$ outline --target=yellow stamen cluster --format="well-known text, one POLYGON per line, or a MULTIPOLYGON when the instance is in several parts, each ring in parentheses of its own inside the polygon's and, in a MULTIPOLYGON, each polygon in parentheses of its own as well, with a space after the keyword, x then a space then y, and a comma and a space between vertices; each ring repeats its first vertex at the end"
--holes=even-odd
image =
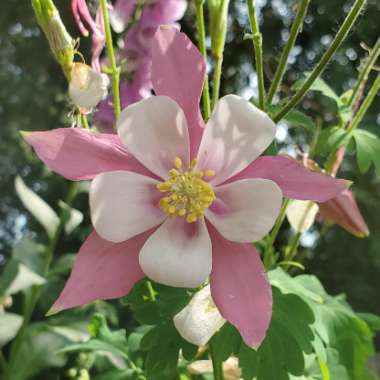
POLYGON ((178 156, 174 161, 174 168, 169 171, 169 179, 158 184, 157 188, 160 192, 167 193, 164 197, 160 199, 159 206, 165 213, 172 217, 178 216, 182 217, 186 217, 186 221, 190 223, 196 222, 200 218, 215 199, 215 195, 211 185, 201 178, 215 176, 214 170, 208 170, 204 173, 199 171, 195 171, 196 159, 192 160, 190 167, 185 171, 181 170, 183 165, 181 160, 178 156))

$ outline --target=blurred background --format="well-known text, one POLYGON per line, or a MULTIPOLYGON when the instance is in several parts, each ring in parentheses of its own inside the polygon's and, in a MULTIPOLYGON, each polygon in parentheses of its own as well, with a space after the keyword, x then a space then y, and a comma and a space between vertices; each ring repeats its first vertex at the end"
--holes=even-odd
MULTIPOLYGON (((21 176, 26 184, 58 211, 58 200, 65 198, 68 186, 65 180, 47 170, 20 137, 19 131, 45 130, 70 125, 66 80, 49 52, 48 46, 35 20, 30 1, 9 0, 1 3, 0 22, 0 230, 0 273, 13 251, 30 239, 37 243, 45 243, 42 227, 28 214, 15 193, 14 183, 16 174, 21 176)), ((360 239, 353 237, 337 226, 321 229, 315 229, 303 236, 301 244, 305 259, 306 272, 316 274, 331 294, 345 293, 350 304, 358 311, 366 311, 380 314, 379 290, 380 284, 380 181, 372 168, 366 175, 360 175, 355 161, 348 156, 339 175, 353 181, 353 190, 371 233, 368 238, 360 239)), ((353 2, 340 0, 312 0, 303 30, 292 53, 283 88, 284 93, 289 92, 291 83, 301 78, 302 73, 311 70, 331 41, 353 2)), ((257 94, 257 81, 252 63, 253 57, 251 42, 242 38, 249 30, 245 1, 231 0, 231 13, 222 76, 222 93, 237 93, 248 99, 257 94)), ((356 79, 360 59, 366 55, 365 46, 373 46, 379 34, 380 1, 370 0, 362 16, 322 77, 339 95, 352 86, 356 79)), ((272 77, 294 14, 295 0, 257 0, 264 43, 264 66, 267 79, 272 77)), ((84 214, 84 222, 69 235, 62 237, 54 254, 56 259, 60 257, 66 260, 59 273, 50 279, 34 317, 41 320, 62 287, 74 254, 89 231, 87 194, 83 192, 76 199, 74 206, 84 214)), ((315 92, 310 92, 299 108, 314 118, 318 118, 324 126, 333 125, 336 118, 336 104, 315 92)), ((280 123, 277 138, 280 147, 287 145, 292 151, 303 150, 310 138, 303 129, 288 129, 287 123, 280 123)), ((360 127, 380 135, 380 99, 378 95, 360 127)), ((69 0, 55 0, 71 36, 80 36, 71 14, 69 0)), ((192 4, 181 23, 182 28, 194 41, 195 29, 194 10, 192 4)), ((108 306, 97 305, 92 308, 106 308, 115 322, 120 318, 125 325, 129 318, 115 301, 108 306)), ((89 42, 82 38, 79 49, 89 58, 89 42)), ((280 235, 280 243, 291 231, 286 223, 280 235)), ((15 311, 19 307, 15 297, 15 311)))

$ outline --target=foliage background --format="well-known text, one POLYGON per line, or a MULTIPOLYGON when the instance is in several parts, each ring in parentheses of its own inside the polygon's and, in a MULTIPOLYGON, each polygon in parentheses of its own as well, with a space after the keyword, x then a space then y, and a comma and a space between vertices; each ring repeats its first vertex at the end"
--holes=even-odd
MULTIPOLYGON (((55 128, 71 123, 68 117, 69 108, 66 95, 66 82, 59 68, 48 51, 48 46, 37 25, 29 1, 10 0, 2 3, 0 15, 0 193, 0 272, 4 266, 15 243, 23 236, 39 237, 45 236, 41 228, 28 214, 14 193, 14 180, 16 175, 21 175, 25 182, 53 207, 58 209, 58 199, 64 199, 67 189, 67 182, 45 169, 28 147, 22 143, 18 131, 23 130, 41 130, 55 128)), ((347 159, 339 175, 354 181, 353 189, 371 232, 368 239, 357 239, 336 226, 327 229, 317 241, 317 231, 308 234, 302 240, 307 272, 317 275, 330 294, 346 293, 349 303, 358 311, 367 311, 380 314, 378 291, 380 284, 380 194, 379 181, 372 169, 365 175, 360 175, 354 160, 347 159)), ((284 82, 283 92, 289 91, 290 84, 300 78, 301 73, 310 70, 318 60, 342 21, 352 2, 339 0, 312 0, 303 30, 291 55, 291 63, 284 82)), ((252 48, 250 42, 242 40, 244 33, 249 31, 244 0, 231 0, 231 14, 222 79, 222 93, 234 92, 249 97, 256 94, 257 84, 252 66, 252 48)), ((365 51, 361 45, 373 46, 379 33, 379 19, 380 3, 376 0, 370 0, 363 15, 323 76, 338 94, 347 90, 356 78, 357 70, 365 51)), ((292 19, 296 1, 274 0, 259 0, 259 5, 262 32, 264 36, 264 65, 267 78, 272 76, 292 19)), ((75 232, 61 241, 55 254, 75 253, 89 229, 87 197, 84 193, 77 198, 74 206, 84 213, 85 220, 75 232)), ((335 105, 326 98, 316 101, 317 93, 309 93, 301 106, 308 115, 321 118, 324 125, 333 125, 336 112, 335 105)), ((280 142, 302 149, 308 136, 301 130, 288 131, 285 124, 281 124, 278 136, 280 142)), ((361 127, 380 135, 380 100, 379 95, 365 118, 361 127)), ((35 318, 42 319, 64 282, 60 279, 53 282, 39 306, 35 318)), ((64 22, 73 36, 79 36, 70 12, 70 0, 57 0, 56 4, 61 12, 64 22)), ((191 5, 182 24, 182 29, 194 38, 195 20, 191 5)), ((120 319, 123 326, 128 325, 130 316, 115 301, 114 320, 120 319)), ((281 233, 280 239, 284 239, 291 232, 286 224, 281 233)), ((88 53, 88 41, 81 40, 81 50, 88 53)))

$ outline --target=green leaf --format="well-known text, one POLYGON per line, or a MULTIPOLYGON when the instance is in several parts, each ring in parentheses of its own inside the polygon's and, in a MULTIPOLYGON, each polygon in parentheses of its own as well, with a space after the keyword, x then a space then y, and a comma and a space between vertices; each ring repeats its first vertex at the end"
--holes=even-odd
POLYGON ((239 360, 243 373, 243 379, 250 380, 256 376, 257 380, 288 380, 290 375, 301 376, 304 372, 305 364, 304 353, 312 352, 312 347, 313 333, 311 328, 314 318, 311 310, 307 304, 298 296, 294 294, 284 294, 277 288, 273 287, 273 312, 272 321, 265 340, 257 351, 252 350, 243 343, 239 352, 239 360))
POLYGON ((367 131, 361 129, 357 129, 353 131, 353 135, 356 145, 357 161, 360 171, 363 173, 367 172, 371 166, 372 162, 375 165, 378 175, 380 175, 380 139, 375 135, 367 131))
POLYGON ((68 343, 68 340, 62 336, 50 331, 50 328, 42 324, 33 324, 28 327, 24 336, 16 357, 12 360, 11 365, 8 369, 10 375, 7 378, 14 380, 27 380, 36 378, 40 379, 41 377, 36 375, 45 368, 58 367, 63 367, 66 363, 66 357, 57 352, 68 343))
POLYGON ((344 129, 337 127, 327 128, 323 129, 319 135, 317 143, 315 149, 315 153, 318 154, 326 155, 331 152, 337 149, 341 146, 348 144, 351 138, 351 135, 347 133, 344 129))
MULTIPOLYGON (((319 77, 313 83, 310 88, 310 91, 315 91, 319 92, 323 95, 335 101, 338 106, 342 106, 343 104, 342 100, 341 99, 337 94, 323 79, 319 77)), ((292 86, 292 90, 297 90, 302 87, 303 83, 304 83, 304 79, 298 81, 292 86)), ((310 73, 306 73, 306 77, 310 75, 310 73)))
POLYGON ((379 332, 380 330, 380 316, 374 314, 368 313, 357 313, 357 316, 367 323, 371 330, 375 332, 379 332))
POLYGON ((34 285, 43 285, 46 281, 43 277, 32 271, 27 267, 23 264, 11 259, 7 263, 2 276, 0 278, 0 296, 8 296, 16 293, 20 291, 25 290, 34 285))
POLYGON ((287 114, 284 119, 288 122, 290 128, 291 127, 302 127, 306 129, 311 131, 315 130, 315 124, 313 121, 313 119, 304 113, 300 111, 296 110, 293 110, 287 114))
POLYGON ((11 313, 0 313, 0 348, 4 346, 16 336, 21 326, 23 321, 23 317, 17 314, 11 313))
POLYGON ((53 236, 59 224, 59 219, 57 215, 53 209, 41 198, 28 187, 26 186, 21 177, 17 176, 15 180, 15 186, 16 192, 25 207, 33 216, 44 228, 50 237, 54 237, 53 236))
POLYGON ((239 333, 236 328, 227 322, 223 326, 218 333, 213 336, 210 342, 213 348, 213 353, 217 361, 220 362, 226 361, 232 355, 237 354, 241 343, 241 338, 239 333))
POLYGON ((43 266, 44 260, 43 255, 45 248, 42 244, 39 244, 27 237, 24 237, 15 244, 12 251, 12 257, 18 261, 22 263, 34 272, 38 274, 42 275, 43 270, 43 266))
POLYGON ((60 199, 58 203, 63 212, 63 216, 65 233, 68 235, 74 230, 82 223, 83 219, 83 213, 71 207, 61 200, 60 199))

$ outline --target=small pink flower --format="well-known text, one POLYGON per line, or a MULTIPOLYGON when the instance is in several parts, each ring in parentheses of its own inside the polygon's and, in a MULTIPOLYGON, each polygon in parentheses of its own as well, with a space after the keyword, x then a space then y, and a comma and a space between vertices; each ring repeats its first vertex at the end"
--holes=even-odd
POLYGON ((86 0, 72 0, 71 5, 73 15, 76 22, 83 36, 87 37, 89 34, 88 30, 82 21, 82 18, 90 28, 92 32, 92 55, 91 64, 94 70, 100 73, 101 70, 99 58, 105 46, 105 34, 104 23, 100 5, 98 9, 94 20, 89 10, 87 5, 86 0))
POLYGON ((345 189, 345 181, 310 172, 295 160, 284 157, 259 156, 273 140, 276 126, 267 115, 245 100, 233 95, 220 99, 206 128, 199 109, 199 104, 205 73, 205 61, 197 49, 185 35, 174 28, 162 27, 157 31, 153 43, 152 81, 156 95, 126 108, 118 121, 118 135, 97 134, 78 129, 63 129, 27 134, 25 138, 34 148, 41 159, 52 169, 72 180, 93 179, 90 192, 91 217, 95 229, 81 247, 68 282, 53 307, 55 312, 101 299, 117 298, 127 294, 136 282, 146 275, 156 281, 173 286, 194 287, 201 285, 209 275, 212 297, 222 316, 237 327, 248 345, 257 348, 264 338, 271 319, 272 303, 271 288, 261 261, 252 242, 261 239, 272 227, 280 208, 282 195, 291 198, 327 201, 345 189))

